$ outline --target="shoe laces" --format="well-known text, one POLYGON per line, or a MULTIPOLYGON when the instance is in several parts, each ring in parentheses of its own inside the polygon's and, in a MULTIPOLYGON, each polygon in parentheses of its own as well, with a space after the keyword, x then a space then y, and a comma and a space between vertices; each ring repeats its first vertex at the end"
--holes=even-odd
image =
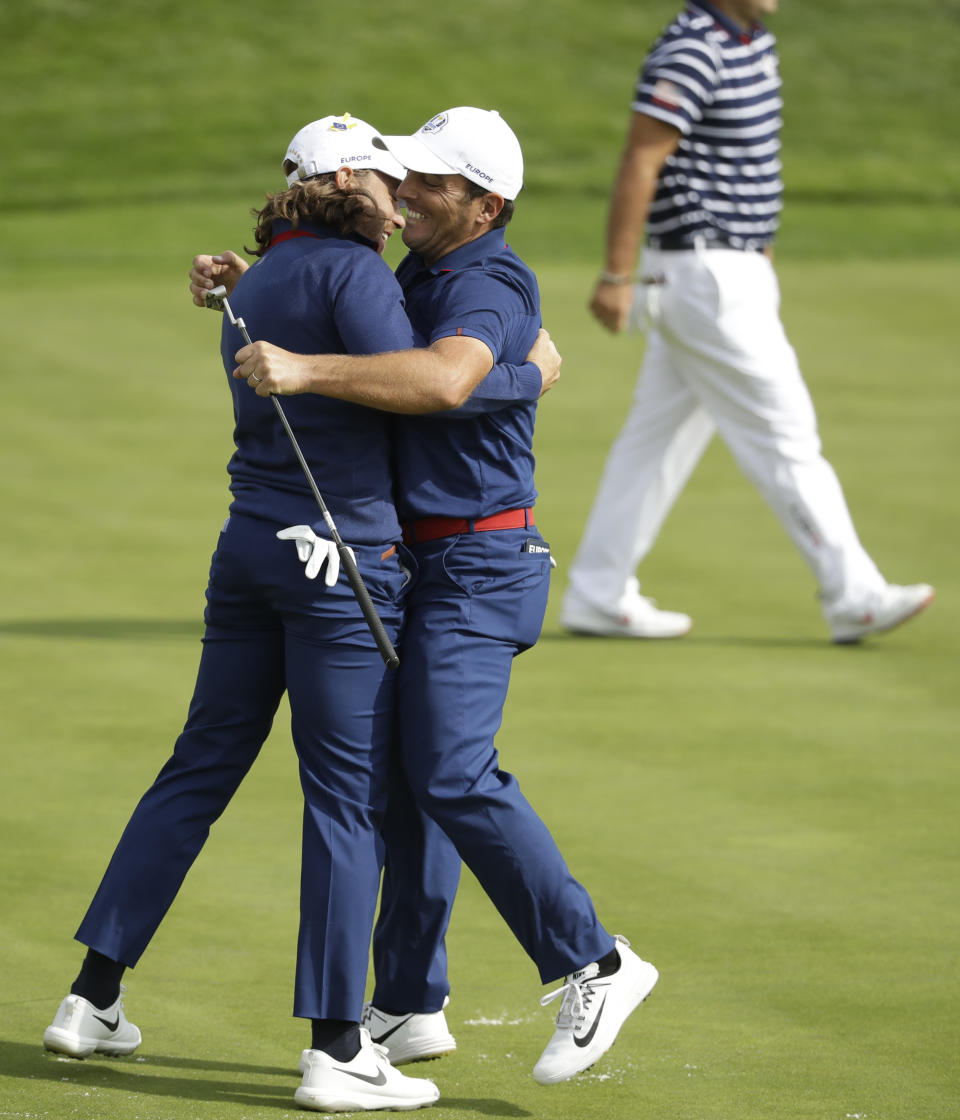
POLYGON ((599 969, 594 963, 567 977, 563 985, 542 997, 540 1001, 541 1006, 546 1006, 559 997, 563 997, 560 1010, 555 1024, 560 1028, 574 1028, 583 1022, 595 993, 592 982, 597 976, 599 969))
POLYGON ((391 1065, 387 1047, 373 1041, 368 1029, 360 1026, 361 1042, 361 1050, 367 1045, 371 1049, 378 1058, 388 1065, 391 1065))

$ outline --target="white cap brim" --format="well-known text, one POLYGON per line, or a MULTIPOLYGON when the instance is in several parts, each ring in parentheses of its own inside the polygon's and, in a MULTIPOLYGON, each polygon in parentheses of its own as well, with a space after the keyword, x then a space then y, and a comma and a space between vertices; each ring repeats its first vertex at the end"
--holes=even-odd
MULTIPOLYGON (((395 179, 402 180, 406 173, 406 167, 389 151, 385 149, 376 151, 371 166, 375 169, 395 179)), ((373 144, 375 148, 380 148, 375 137, 373 144)))
POLYGON ((459 174, 457 169, 440 158, 415 136, 405 135, 389 135, 374 138, 372 142, 374 146, 388 152, 406 169, 426 174, 459 174))

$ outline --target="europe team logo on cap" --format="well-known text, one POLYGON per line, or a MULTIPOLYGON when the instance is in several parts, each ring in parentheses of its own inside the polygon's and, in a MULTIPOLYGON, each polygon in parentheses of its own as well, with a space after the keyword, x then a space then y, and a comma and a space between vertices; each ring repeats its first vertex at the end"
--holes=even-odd
POLYGON ((344 131, 356 127, 356 121, 350 120, 350 113, 345 113, 343 117, 334 121, 330 127, 330 131, 344 131))
POLYGON ((421 127, 420 131, 424 133, 431 133, 439 131, 447 124, 448 120, 446 112, 437 115, 421 127))

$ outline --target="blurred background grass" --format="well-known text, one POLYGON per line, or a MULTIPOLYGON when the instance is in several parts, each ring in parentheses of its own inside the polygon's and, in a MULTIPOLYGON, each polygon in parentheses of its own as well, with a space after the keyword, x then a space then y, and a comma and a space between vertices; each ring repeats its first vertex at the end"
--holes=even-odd
POLYGON ((290 1019, 300 795, 284 716, 130 983, 129 1009, 147 1039, 135 1061, 60 1063, 43 1055, 38 1040, 80 961, 71 936, 134 802, 162 764, 182 721, 196 666, 205 573, 225 508, 231 413, 216 355, 217 319, 189 306, 185 276, 193 253, 249 242, 250 208, 280 184, 279 161, 288 139, 308 119, 346 109, 388 131, 411 131, 437 110, 464 102, 500 108, 524 142, 528 179, 509 237, 541 275, 545 317, 565 356, 563 380, 543 403, 537 431, 539 519, 560 563, 542 642, 518 662, 499 747, 610 924, 662 968, 662 983, 608 1058, 582 1079, 547 1092, 528 1073, 551 1027, 532 969, 468 874, 451 928, 452 1023, 461 1051, 426 1071, 441 1084, 440 1120, 500 1117, 721 1120, 736 1116, 949 1120, 956 1116, 958 851, 958 422, 956 375, 960 177, 957 0, 785 2, 775 20, 786 87, 786 207, 778 254, 786 321, 818 406, 822 433, 866 544, 890 579, 936 583, 934 608, 906 629, 852 651, 828 646, 808 573, 722 446, 711 447, 643 570, 648 591, 697 619, 692 636, 672 644, 570 640, 556 625, 557 598, 608 448, 630 398, 643 340, 608 338, 585 313, 637 64, 675 3, 426 4, 411 12, 364 0, 337 10, 295 0, 269 12, 247 0, 226 6, 38 0, 0 10, 0 236, 0 416, 0 727, 4 739, 0 788, 0 940, 4 1017, 0 1038, 0 1116, 257 1120, 289 1114, 303 1025, 290 1019))
MULTIPOLYGON (((369 118, 384 132, 410 131, 439 109, 461 103, 498 106, 520 136, 527 158, 527 188, 521 202, 537 232, 537 256, 593 260, 600 231, 585 215, 604 202, 627 120, 633 78, 645 49, 676 6, 671 0, 648 2, 557 0, 547 7, 490 0, 481 8, 428 4, 409 14, 374 0, 358 0, 337 11, 294 0, 270 15, 246 0, 228 6, 130 0, 106 7, 87 0, 33 0, 0 12, 0 29, 6 46, 0 126, 6 140, 0 183, 5 215, 54 217, 94 209, 175 208, 181 229, 204 201, 235 216, 275 185, 284 144, 307 119, 342 110, 369 118)), ((914 0, 908 10, 890 0, 785 2, 775 19, 787 92, 784 139, 788 202, 784 238, 797 234, 797 249, 847 252, 850 244, 879 255, 914 255, 917 248, 955 251, 960 193, 960 104, 953 94, 960 57, 959 0, 914 0), (919 222, 893 212, 918 208, 942 227, 938 239, 927 244, 919 222), (853 203, 866 207, 853 222, 838 222, 836 208, 853 203)), ((148 247, 134 241, 126 251, 141 255, 148 247)), ((85 246, 97 243, 107 231, 96 230, 85 246)))

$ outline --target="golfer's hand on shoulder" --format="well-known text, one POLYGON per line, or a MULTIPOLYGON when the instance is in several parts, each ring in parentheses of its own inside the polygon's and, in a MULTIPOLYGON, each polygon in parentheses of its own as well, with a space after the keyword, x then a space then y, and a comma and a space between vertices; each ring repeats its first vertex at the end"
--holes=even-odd
POLYGON ((236 367, 233 372, 233 378, 246 381, 259 396, 266 397, 272 395, 292 395, 310 391, 310 356, 296 354, 266 342, 258 341, 237 351, 235 355, 236 367))
POLYGON ((614 333, 622 332, 626 326, 632 305, 634 288, 631 283, 612 284, 599 281, 595 287, 589 306, 591 313, 605 328, 614 333))
POLYGON ((226 286, 228 298, 232 293, 236 283, 249 266, 247 261, 230 250, 218 255, 200 254, 194 257, 189 277, 190 283, 189 288, 194 304, 201 307, 205 306, 204 294, 218 285, 226 286))
POLYGON ((541 327, 533 346, 525 360, 537 365, 541 372, 542 382, 541 397, 554 385, 559 377, 562 358, 549 333, 541 327))

